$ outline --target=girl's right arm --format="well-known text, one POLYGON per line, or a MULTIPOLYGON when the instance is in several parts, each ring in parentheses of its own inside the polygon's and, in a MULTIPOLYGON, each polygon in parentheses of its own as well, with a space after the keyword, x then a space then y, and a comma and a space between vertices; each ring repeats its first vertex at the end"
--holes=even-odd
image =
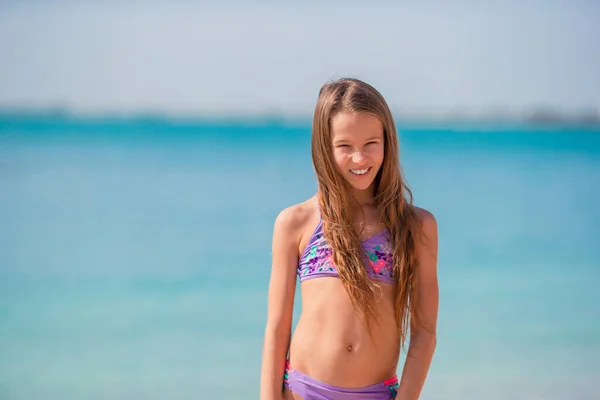
POLYGON ((285 365, 291 334, 293 306, 296 282, 296 271, 298 259, 299 231, 299 223, 296 210, 292 207, 282 211, 275 219, 272 243, 272 263, 268 297, 268 309, 267 320, 264 338, 260 386, 260 400, 281 400, 283 395, 283 380, 285 365))

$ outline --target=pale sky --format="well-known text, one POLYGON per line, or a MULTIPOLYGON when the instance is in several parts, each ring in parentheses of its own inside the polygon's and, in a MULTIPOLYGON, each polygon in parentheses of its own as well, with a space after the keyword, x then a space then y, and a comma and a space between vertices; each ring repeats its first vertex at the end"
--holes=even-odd
POLYGON ((501 1, 288 1, 135 1, 131 0, 31 1, 0 0, 0 106, 33 106, 60 105, 76 111, 143 111, 217 113, 281 112, 291 114, 311 114, 320 85, 332 78, 351 75, 365 80, 381 90, 392 108, 405 110, 476 109, 501 106, 511 109, 541 105, 570 109, 591 108, 600 109, 600 2, 591 0, 501 1))

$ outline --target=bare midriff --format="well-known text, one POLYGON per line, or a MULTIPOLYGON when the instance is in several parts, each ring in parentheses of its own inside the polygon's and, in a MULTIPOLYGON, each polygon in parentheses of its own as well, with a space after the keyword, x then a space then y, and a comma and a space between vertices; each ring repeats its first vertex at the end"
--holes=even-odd
POLYGON ((290 347, 290 363, 291 367, 320 381, 332 385, 351 388, 365 387, 394 377, 399 357, 400 343, 400 334, 394 317, 394 285, 378 282, 382 289, 380 297, 376 299, 377 321, 372 324, 370 336, 364 323, 355 309, 339 278, 335 277, 321 277, 301 282, 302 300, 302 313, 293 334, 290 347))

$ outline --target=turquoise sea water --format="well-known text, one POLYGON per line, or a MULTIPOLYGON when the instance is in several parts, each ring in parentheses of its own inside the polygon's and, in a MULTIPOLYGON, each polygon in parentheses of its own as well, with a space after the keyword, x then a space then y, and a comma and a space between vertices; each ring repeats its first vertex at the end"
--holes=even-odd
MULTIPOLYGON (((310 122, 166 122, 154 119, 90 120, 85 119, 0 117, 0 399, 257 399, 270 260, 271 231, 274 218, 282 208, 310 197, 316 190, 310 156, 310 122)), ((526 399, 599 399, 600 387, 600 129, 551 127, 400 124, 401 160, 416 203, 436 214, 439 226, 440 308, 437 351, 421 398, 425 400, 526 399)))

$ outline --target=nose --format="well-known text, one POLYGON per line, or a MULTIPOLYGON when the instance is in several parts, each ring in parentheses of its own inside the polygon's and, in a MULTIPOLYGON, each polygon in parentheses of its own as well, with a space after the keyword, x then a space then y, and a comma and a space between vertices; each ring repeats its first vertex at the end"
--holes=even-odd
POLYGON ((365 159, 365 158, 362 152, 360 151, 356 151, 352 156, 352 162, 359 165, 363 163, 365 159))

